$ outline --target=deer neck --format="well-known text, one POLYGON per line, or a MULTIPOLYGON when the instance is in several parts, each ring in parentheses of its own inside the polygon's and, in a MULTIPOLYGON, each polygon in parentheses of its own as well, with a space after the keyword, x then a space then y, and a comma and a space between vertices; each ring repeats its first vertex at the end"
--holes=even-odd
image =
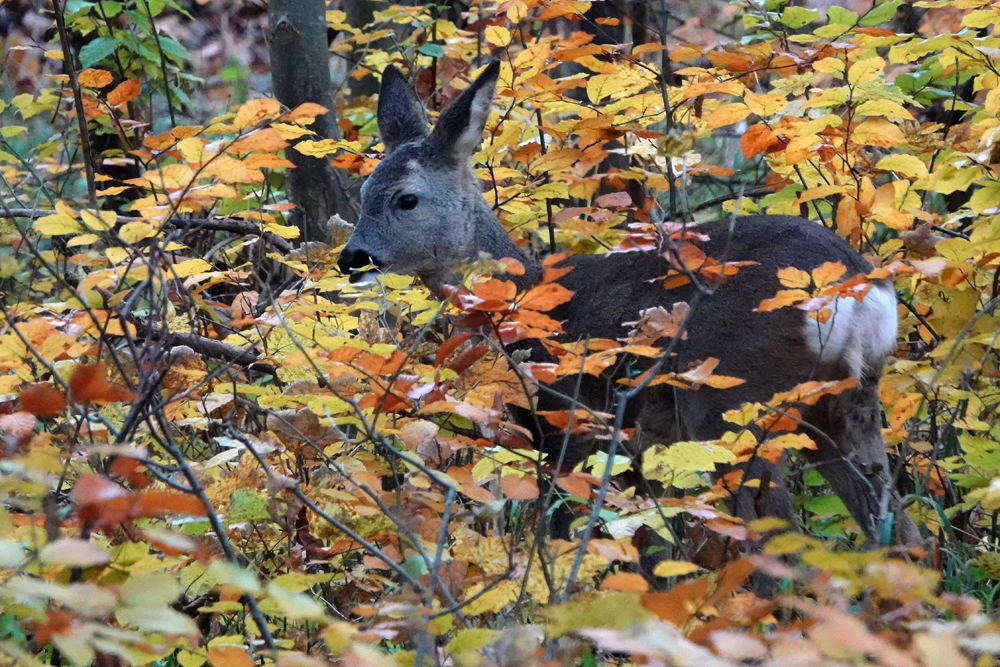
POLYGON ((524 266, 524 274, 519 276, 507 274, 498 277, 512 281, 517 287, 519 291, 523 291, 540 282, 543 274, 542 264, 532 261, 515 245, 487 205, 483 201, 483 207, 478 211, 472 248, 473 259, 477 258, 479 252, 486 252, 495 260, 507 258, 515 259, 524 266))

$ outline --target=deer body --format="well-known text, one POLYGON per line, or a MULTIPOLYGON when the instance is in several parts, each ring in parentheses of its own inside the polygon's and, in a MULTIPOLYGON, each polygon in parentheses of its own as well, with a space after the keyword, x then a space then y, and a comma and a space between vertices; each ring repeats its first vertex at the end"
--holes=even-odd
MULTIPOLYGON (((905 541, 917 541, 919 534, 889 483, 888 461, 881 435, 881 410, 877 389, 885 357, 896 347, 896 296, 890 283, 876 283, 861 302, 839 298, 834 316, 822 325, 795 308, 755 313, 757 305, 780 290, 777 271, 790 265, 808 272, 826 262, 842 262, 848 276, 872 270, 869 264, 833 232, 802 219, 782 216, 755 216, 728 222, 703 223, 694 228, 711 239, 699 244, 707 256, 749 262, 692 311, 686 337, 669 363, 676 370, 713 356, 721 361, 715 373, 743 378, 746 383, 731 389, 677 390, 667 384, 649 388, 629 405, 628 421, 639 436, 628 444, 634 453, 654 443, 715 439, 727 429, 721 414, 748 401, 763 401, 804 381, 858 378, 857 387, 803 409, 802 419, 818 449, 804 452, 824 475, 870 540, 877 541, 889 511, 905 541)), ((469 167, 469 159, 481 143, 499 69, 495 62, 444 111, 430 134, 420 104, 400 73, 391 66, 384 71, 377 118, 387 154, 362 187, 362 212, 358 223, 338 262, 345 274, 369 266, 418 275, 433 288, 455 282, 454 269, 486 252, 495 258, 512 257, 526 265, 525 275, 516 279, 522 289, 541 279, 541 267, 530 262, 511 241, 481 195, 481 186, 469 167)), ((574 269, 558 281, 574 293, 573 299, 548 314, 563 323, 564 340, 624 338, 642 310, 692 300, 695 286, 667 290, 654 279, 667 273, 668 261, 658 253, 631 252, 599 256, 575 256, 563 261, 574 269)), ((764 492, 743 488, 734 497, 734 512, 747 520, 765 515, 793 518, 789 493, 781 485, 764 492)), ((579 401, 601 411, 613 402, 615 375, 583 376, 579 401)), ((778 474, 758 459, 745 468, 744 479, 771 479, 778 474)), ((539 434, 538 448, 550 451, 562 443, 563 433, 539 434)), ((569 405, 550 395, 539 395, 539 410, 566 409, 569 405)), ((569 458, 578 460, 587 454, 585 443, 578 443, 569 458)))

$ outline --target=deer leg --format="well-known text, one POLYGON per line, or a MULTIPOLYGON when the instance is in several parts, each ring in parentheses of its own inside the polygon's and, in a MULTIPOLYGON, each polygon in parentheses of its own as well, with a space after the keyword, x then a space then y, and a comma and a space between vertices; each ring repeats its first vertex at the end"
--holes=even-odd
POLYGON ((810 433, 818 445, 816 450, 804 450, 807 457, 827 480, 865 534, 869 545, 880 545, 885 524, 892 512, 894 531, 903 543, 916 544, 921 540, 919 531, 903 507, 900 496, 891 483, 889 463, 881 433, 881 418, 877 388, 878 377, 866 373, 855 388, 840 395, 827 397, 805 415, 807 422, 826 434, 810 433))
POLYGON ((786 520, 793 526, 795 518, 790 495, 779 471, 778 466, 756 456, 751 462, 739 466, 743 471, 742 483, 733 492, 733 514, 747 522, 766 517, 774 517, 786 520), (753 480, 757 483, 750 484, 753 480))

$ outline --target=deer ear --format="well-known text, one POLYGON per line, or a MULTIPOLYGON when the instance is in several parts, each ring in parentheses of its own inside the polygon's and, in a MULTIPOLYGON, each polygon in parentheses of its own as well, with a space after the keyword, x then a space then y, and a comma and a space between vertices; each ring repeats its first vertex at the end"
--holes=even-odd
POLYGON ((485 69, 474 82, 447 107, 441 113, 432 134, 434 142, 445 155, 463 164, 482 144, 484 127, 491 109, 495 86, 500 70, 500 61, 494 60, 485 69))
POLYGON ((416 94, 396 67, 390 64, 383 70, 381 86, 377 107, 377 122, 380 134, 386 149, 386 153, 390 153, 402 144, 422 138, 428 134, 426 116, 416 94))

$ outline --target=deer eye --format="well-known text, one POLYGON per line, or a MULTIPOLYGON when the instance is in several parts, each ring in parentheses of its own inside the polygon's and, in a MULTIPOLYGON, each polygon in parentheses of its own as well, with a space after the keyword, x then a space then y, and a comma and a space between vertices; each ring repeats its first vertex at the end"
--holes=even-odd
POLYGON ((399 208, 403 210, 413 210, 417 205, 419 200, 417 196, 413 194, 407 194, 400 197, 397 202, 399 208))

